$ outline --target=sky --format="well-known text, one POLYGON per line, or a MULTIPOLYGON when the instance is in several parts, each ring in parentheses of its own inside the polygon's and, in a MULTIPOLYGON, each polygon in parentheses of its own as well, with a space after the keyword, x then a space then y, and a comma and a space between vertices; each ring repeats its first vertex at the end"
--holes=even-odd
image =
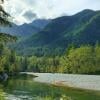
POLYGON ((67 15, 65 16, 70 15, 72 15, 85 9, 87 9, 100 10, 100 0, 7 0, 4 5, 5 10, 9 13, 10 13, 11 16, 13 16, 13 22, 19 25, 26 23, 31 23, 33 20, 41 18, 50 19, 56 18, 62 16, 67 15))

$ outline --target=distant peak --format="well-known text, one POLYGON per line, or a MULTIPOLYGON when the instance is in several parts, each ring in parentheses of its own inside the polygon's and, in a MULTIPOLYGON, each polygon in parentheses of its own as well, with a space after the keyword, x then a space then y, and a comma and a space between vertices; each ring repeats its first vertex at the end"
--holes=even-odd
POLYGON ((84 10, 83 10, 77 13, 77 14, 81 13, 85 14, 86 13, 92 13, 96 11, 90 9, 86 9, 84 10))
POLYGON ((95 12, 95 11, 90 9, 86 9, 80 12, 84 12, 87 13, 90 12, 95 12))
MULTIPOLYGON (((81 16, 87 14, 92 14, 96 12, 96 11, 90 9, 87 9, 83 10, 75 14, 76 16, 80 16, 81 14, 81 16)), ((74 16, 74 15, 73 14, 73 16, 74 16)))

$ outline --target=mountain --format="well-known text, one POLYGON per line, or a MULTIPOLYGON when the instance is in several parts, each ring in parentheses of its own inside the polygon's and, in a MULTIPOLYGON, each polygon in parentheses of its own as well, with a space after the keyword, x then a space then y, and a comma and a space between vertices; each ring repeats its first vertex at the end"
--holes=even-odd
POLYGON ((38 20, 34 20, 32 23, 26 24, 26 23, 22 25, 17 25, 13 23, 12 22, 12 27, 0 27, 0 32, 7 33, 13 35, 19 36, 23 37, 32 35, 34 32, 34 34, 38 32, 44 28, 50 21, 51 20, 40 19, 36 19, 38 20))
POLYGON ((49 22, 50 24, 51 19, 39 19, 35 20, 31 23, 29 24, 32 25, 41 29, 43 29, 49 22))
POLYGON ((82 11, 74 15, 70 16, 64 16, 54 19, 41 31, 36 34, 33 34, 32 36, 25 40, 18 43, 16 47, 19 49, 21 49, 20 53, 25 55, 29 54, 28 55, 34 54, 39 55, 48 55, 48 52, 50 56, 53 52, 54 55, 64 52, 67 47, 72 44, 78 46, 86 44, 96 45, 95 44, 97 41, 100 42, 100 11, 93 11, 88 9, 83 11, 82 11))

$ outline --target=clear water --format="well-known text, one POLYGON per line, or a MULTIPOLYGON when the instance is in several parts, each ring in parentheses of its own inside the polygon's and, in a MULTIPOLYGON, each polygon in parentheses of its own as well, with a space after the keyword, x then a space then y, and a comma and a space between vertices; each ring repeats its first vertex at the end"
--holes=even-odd
POLYGON ((82 90, 76 89, 65 87, 56 86, 43 83, 39 83, 34 81, 35 77, 31 76, 26 76, 27 75, 23 76, 20 76, 12 78, 7 81, 2 83, 0 86, 0 91, 2 92, 2 96, 5 98, 3 99, 0 99, 0 100, 4 100, 4 99, 6 100, 100 100, 100 91, 96 91, 82 90))

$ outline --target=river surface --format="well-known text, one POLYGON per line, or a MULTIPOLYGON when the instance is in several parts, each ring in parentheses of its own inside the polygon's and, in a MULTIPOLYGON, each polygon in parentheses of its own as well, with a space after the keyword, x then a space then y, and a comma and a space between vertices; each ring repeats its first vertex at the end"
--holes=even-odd
MULTIPOLYGON (((33 75, 32 73, 29 75, 20 75, 12 78, 7 81, 1 83, 3 84, 0 84, 0 100, 100 100, 100 93, 99 89, 98 91, 94 90, 96 91, 85 90, 64 86, 62 85, 66 83, 66 80, 63 79, 66 79, 65 75, 57 74, 51 74, 47 73, 43 74, 42 72, 41 74, 37 73, 33 74, 40 77, 35 77, 31 75, 33 75), (45 75, 45 79, 44 77, 45 75), (59 77, 59 81, 58 79, 59 77), (48 83, 50 84, 47 84, 48 83)), ((69 79, 71 80, 71 77, 73 77, 74 80, 76 78, 72 75, 69 79)), ((98 83, 98 78, 96 79, 97 81, 98 83)), ((77 81, 79 80, 78 78, 77 81)), ((90 78, 89 76, 88 78, 90 78)))

